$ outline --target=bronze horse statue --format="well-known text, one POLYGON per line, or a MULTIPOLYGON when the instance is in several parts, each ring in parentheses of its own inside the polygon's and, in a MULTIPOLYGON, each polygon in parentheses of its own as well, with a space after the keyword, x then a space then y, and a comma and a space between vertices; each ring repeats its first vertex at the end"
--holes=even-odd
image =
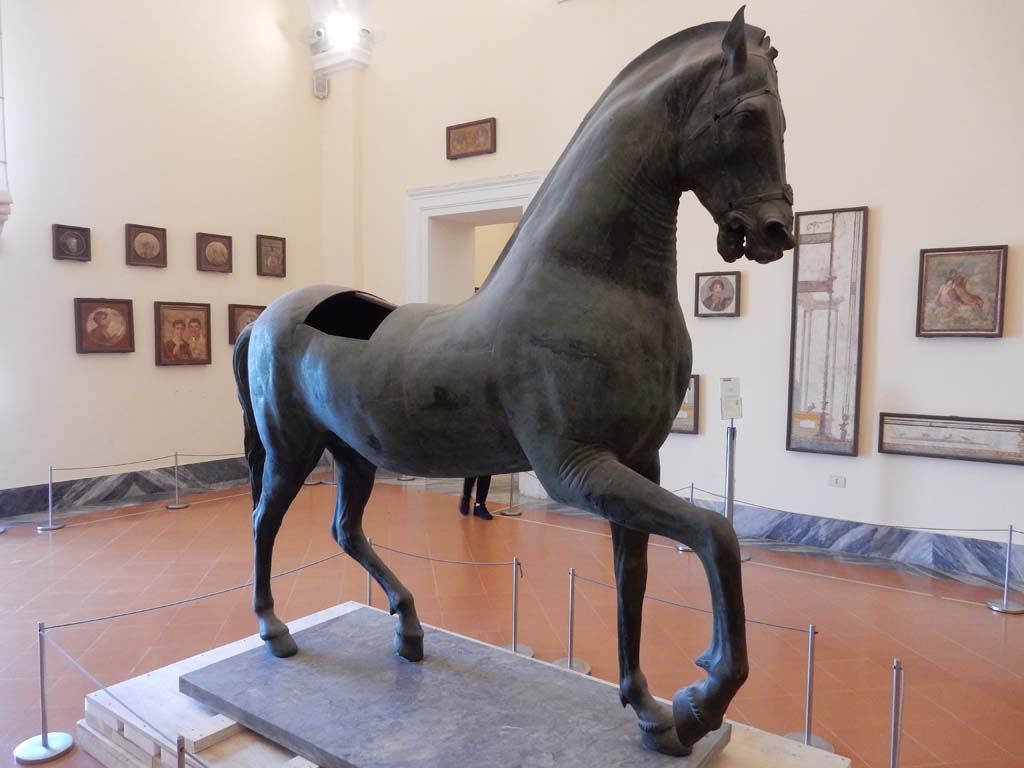
POLYGON ((397 308, 360 291, 319 284, 280 297, 237 340, 234 359, 254 501, 255 574, 254 605, 262 637, 273 655, 287 657, 298 650, 287 626, 275 615, 270 580, 273 543, 287 509, 326 448, 335 459, 339 494, 331 532, 344 550, 370 572, 386 593, 396 621, 395 652, 411 662, 423 658, 423 633, 411 594, 368 544, 361 522, 378 467, 419 476, 464 477, 533 470, 551 497, 609 519, 612 534, 618 597, 620 697, 638 716, 644 747, 670 754, 687 754, 698 739, 721 726, 727 706, 749 674, 737 536, 722 516, 686 502, 659 486, 659 454, 684 395, 691 369, 691 345, 677 296, 676 223, 680 194, 691 189, 718 224, 717 249, 725 260, 775 261, 792 245, 792 191, 786 182, 783 147, 784 119, 778 92, 774 49, 764 31, 744 24, 742 7, 731 23, 709 23, 679 32, 648 49, 621 72, 590 111, 536 195, 479 293, 457 306, 413 304, 397 308), (707 677, 675 693, 670 711, 653 698, 639 664, 642 604, 646 586, 648 538, 653 532, 693 548, 705 568, 714 607, 710 648, 697 661, 707 677))

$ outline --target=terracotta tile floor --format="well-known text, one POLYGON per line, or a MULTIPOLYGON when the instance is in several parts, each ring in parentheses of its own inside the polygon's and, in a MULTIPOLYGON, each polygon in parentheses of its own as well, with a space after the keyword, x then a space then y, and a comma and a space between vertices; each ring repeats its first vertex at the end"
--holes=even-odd
MULTIPOLYGON (((754 559, 743 567, 748 617, 770 622, 819 628, 814 729, 862 768, 887 767, 891 660, 899 655, 908 670, 902 766, 970 766, 977 768, 1024 767, 1024 617, 1002 617, 980 605, 992 592, 954 582, 750 547, 754 559)), ((35 627, 38 620, 53 624, 157 605, 246 583, 251 565, 249 495, 238 490, 192 498, 191 508, 173 513, 156 504, 74 518, 63 531, 40 535, 30 526, 15 527, 0 538, 0 703, 0 761, 13 766, 11 751, 20 740, 38 733, 35 627)), ((366 530, 378 543, 436 557, 483 561, 523 560, 519 636, 545 661, 565 656, 568 568, 595 579, 612 582, 611 545, 604 523, 539 511, 488 523, 456 514, 454 497, 390 485, 378 485, 366 517, 366 530)), ((186 605, 52 631, 52 636, 104 683, 113 683, 255 632, 247 588, 186 605)), ((510 642, 511 569, 437 564, 385 552, 386 558, 415 593, 422 620, 496 644, 510 642)), ((752 624, 749 631, 752 675, 730 710, 730 718, 781 734, 802 728, 806 635, 752 624)), ((655 693, 666 698, 699 675, 692 662, 710 640, 708 615, 648 601, 642 661, 655 693)), ((286 621, 342 601, 365 599, 365 573, 344 555, 275 581, 275 594, 280 614, 286 621)), ((289 569, 338 552, 329 532, 335 488, 317 485, 303 490, 286 519, 276 549, 275 572, 289 569)), ((578 583, 576 655, 589 661, 598 677, 616 680, 614 592, 593 584, 578 583)), ((706 608, 708 592, 699 562, 666 541, 654 541, 648 594, 706 608)), ((53 651, 47 655, 51 728, 70 731, 82 714, 82 696, 96 687, 53 651)), ((95 766, 90 757, 76 751, 60 765, 95 766)))

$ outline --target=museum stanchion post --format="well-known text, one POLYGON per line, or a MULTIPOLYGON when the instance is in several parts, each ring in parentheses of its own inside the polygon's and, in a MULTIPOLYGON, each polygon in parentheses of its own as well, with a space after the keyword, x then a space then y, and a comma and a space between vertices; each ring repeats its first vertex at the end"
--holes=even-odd
POLYGON ((35 529, 40 533, 58 530, 66 525, 62 522, 54 522, 53 517, 53 476, 54 468, 51 464, 48 468, 48 518, 47 523, 38 525, 35 529))
POLYGON ((74 743, 72 735, 61 732, 49 732, 47 718, 45 664, 45 623, 38 622, 38 651, 39 673, 40 709, 41 730, 39 735, 22 742, 14 749, 13 755, 18 763, 31 765, 51 761, 67 753, 72 747, 74 743))
POLYGON ((512 639, 511 643, 503 646, 505 649, 510 650, 514 653, 530 657, 534 656, 534 649, 528 645, 518 642, 518 616, 519 594, 519 581, 522 575, 522 567, 518 557, 513 557, 512 566, 513 581, 512 588, 512 639))
POLYGON ((1013 539, 1014 531, 1014 526, 1011 524, 1008 529, 1004 575, 1003 593, 1001 601, 993 600, 988 601, 987 606, 992 610, 1001 613, 1015 615, 1024 614, 1024 604, 1013 601, 1009 599, 1009 589, 1011 573, 1013 539))
POLYGON ((178 510, 188 508, 189 504, 180 501, 179 484, 179 454, 176 450, 174 453, 174 502, 166 505, 167 510, 178 510))
POLYGON ((569 567, 568 617, 568 635, 567 656, 552 662, 558 666, 563 666, 586 675, 591 673, 591 665, 582 659, 574 658, 574 618, 575 596, 575 583, 576 575, 574 567, 569 567))
POLYGON ((894 658, 893 662, 890 749, 890 757, 889 768, 898 768, 900 755, 905 682, 905 674, 900 658, 894 658))
POLYGON ((333 454, 329 454, 329 474, 327 478, 320 481, 324 485, 337 485, 335 465, 333 454))
POLYGON ((506 516, 522 516, 522 511, 518 504, 514 504, 514 496, 518 488, 518 483, 519 473, 514 473, 509 475, 509 500, 507 508, 499 511, 499 514, 506 516))
MULTIPOLYGON (((725 515, 730 525, 733 526, 735 495, 735 463, 736 437, 737 431, 732 418, 726 430, 725 483, 725 515)), ((750 561, 750 554, 740 549, 740 562, 750 561)))
MULTIPOLYGON (((689 486, 689 502, 691 505, 694 504, 694 495, 695 485, 692 481, 689 486)), ((677 543, 676 548, 678 552, 683 553, 688 552, 693 550, 686 545, 682 543, 677 543)))
POLYGON ((835 752, 833 745, 826 740, 812 733, 812 720, 815 644, 815 639, 817 632, 814 624, 810 624, 808 628, 807 677, 805 700, 805 720, 803 732, 793 732, 785 734, 786 738, 792 740, 830 752, 835 752))

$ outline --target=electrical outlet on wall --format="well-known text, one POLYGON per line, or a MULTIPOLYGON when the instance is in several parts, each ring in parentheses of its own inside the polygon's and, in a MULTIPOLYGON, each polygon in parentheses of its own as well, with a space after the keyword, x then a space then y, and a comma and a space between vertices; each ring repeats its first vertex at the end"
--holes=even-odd
POLYGON ((846 476, 839 476, 833 475, 829 476, 828 483, 829 487, 840 488, 846 488, 846 476))

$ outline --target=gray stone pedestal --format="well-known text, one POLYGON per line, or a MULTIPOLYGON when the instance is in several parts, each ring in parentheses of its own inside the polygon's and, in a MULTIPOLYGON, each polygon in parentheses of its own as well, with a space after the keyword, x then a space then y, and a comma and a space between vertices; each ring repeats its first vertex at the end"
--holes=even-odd
POLYGON ((324 768, 449 768, 471 767, 644 768, 652 767, 697 768, 719 752, 729 740, 729 724, 702 740, 688 758, 670 758, 642 749, 633 711, 620 707, 615 686, 435 628, 426 628, 425 661, 412 665, 391 652, 393 619, 380 610, 364 607, 296 633, 299 653, 290 659, 276 659, 259 647, 180 676, 180 691, 324 768))

